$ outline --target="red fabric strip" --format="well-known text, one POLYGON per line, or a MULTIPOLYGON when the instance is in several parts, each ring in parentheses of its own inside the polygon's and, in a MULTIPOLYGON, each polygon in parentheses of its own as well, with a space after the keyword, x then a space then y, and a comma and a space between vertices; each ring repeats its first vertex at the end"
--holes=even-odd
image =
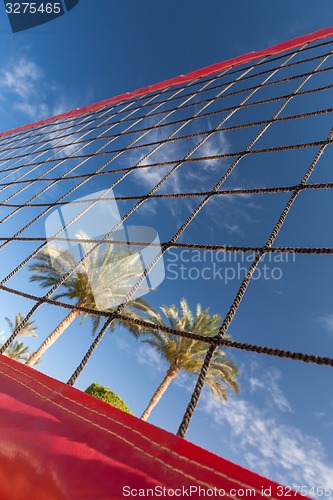
MULTIPOLYGON (((102 499, 122 500, 131 489, 146 491, 149 487, 163 492, 163 488, 179 491, 183 488, 181 498, 189 496, 183 491, 192 491, 192 499, 210 495, 198 495, 199 487, 206 491, 223 490, 226 494, 214 496, 238 499, 245 497, 245 491, 255 489, 255 498, 269 498, 277 500, 283 496, 281 486, 215 455, 167 432, 102 402, 78 390, 4 356, 0 356, 0 498, 6 499, 31 498, 35 500, 102 499)), ((301 495, 293 494, 293 498, 301 498, 301 495)))

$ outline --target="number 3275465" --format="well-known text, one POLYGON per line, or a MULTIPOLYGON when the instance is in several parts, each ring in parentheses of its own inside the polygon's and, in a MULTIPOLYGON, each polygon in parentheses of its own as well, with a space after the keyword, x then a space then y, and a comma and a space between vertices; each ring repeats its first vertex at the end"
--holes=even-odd
POLYGON ((8 14, 60 14, 62 11, 62 6, 60 2, 50 3, 43 3, 29 2, 15 3, 9 2, 5 4, 6 12, 8 14))

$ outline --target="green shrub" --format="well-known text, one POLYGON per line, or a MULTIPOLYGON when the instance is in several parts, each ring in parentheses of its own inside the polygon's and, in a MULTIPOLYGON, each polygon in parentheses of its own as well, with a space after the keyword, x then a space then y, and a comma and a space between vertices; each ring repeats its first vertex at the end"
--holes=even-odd
POLYGON ((133 415, 132 411, 128 407, 120 397, 108 388, 100 385, 96 383, 92 383, 85 391, 86 393, 91 395, 117 408, 123 411, 133 415))

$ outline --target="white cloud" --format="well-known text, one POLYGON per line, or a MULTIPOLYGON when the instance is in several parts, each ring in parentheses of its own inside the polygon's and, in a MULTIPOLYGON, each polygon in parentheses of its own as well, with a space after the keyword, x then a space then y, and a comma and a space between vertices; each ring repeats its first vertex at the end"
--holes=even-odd
POLYGON ((0 71, 0 96, 1 100, 6 102, 5 110, 8 111, 11 102, 13 101, 12 108, 23 113, 30 119, 38 119, 43 118, 49 115, 49 108, 45 101, 43 88, 44 76, 42 69, 33 61, 25 57, 22 57, 16 61, 10 60, 4 63, 0 71))
POLYGON ((84 131, 80 134, 73 133, 74 127, 67 127, 66 133, 66 137, 61 140, 57 139, 57 135, 61 135, 62 133, 60 124, 54 124, 52 128, 52 132, 50 134, 46 134, 45 139, 50 140, 49 145, 50 149, 54 147, 54 151, 51 157, 59 159, 65 158, 69 156, 75 156, 75 154, 80 154, 86 147, 87 143, 75 143, 84 137, 84 136, 89 134, 89 132, 84 133, 84 131))
POLYGON ((265 385, 263 381, 258 379, 254 377, 250 377, 249 380, 250 388, 252 393, 258 389, 264 389, 265 387, 265 385))
MULTIPOLYGON (((147 190, 151 190, 172 168, 171 164, 166 166, 157 166, 149 168, 138 169, 133 172, 133 175, 138 182, 144 186, 147 190)), ((166 192, 164 188, 168 186, 167 192, 177 193, 181 192, 181 188, 179 183, 179 179, 178 172, 174 171, 169 177, 162 185, 163 187, 163 192, 166 192)), ((162 163, 169 160, 168 154, 164 152, 163 147, 155 153, 154 153, 152 158, 148 157, 139 165, 143 165, 151 163, 162 163)), ((137 163, 138 159, 137 160, 132 163, 137 163)))
POLYGON ((210 199, 207 205, 207 213, 211 220, 219 229, 223 228, 229 235, 235 234, 243 238, 249 234, 249 227, 258 223, 257 212, 263 207, 248 200, 252 195, 228 195, 216 196, 210 199))
POLYGON ((147 365, 155 371, 160 372, 166 372, 166 366, 157 352, 152 346, 146 344, 142 344, 135 350, 135 355, 139 364, 143 365, 147 365))
POLYGON ((328 332, 333 333, 333 314, 329 314, 321 316, 316 320, 319 321, 321 323, 328 332))
MULTIPOLYGON (((171 169, 173 167, 169 165, 160 167, 158 166, 134 170, 133 174, 130 175, 149 192, 171 169)), ((139 149, 134 151, 134 153, 129 156, 131 166, 137 163, 141 165, 146 165, 150 163, 162 163, 169 160, 168 155, 163 146, 151 155, 149 154, 141 163, 142 151, 139 149)), ((158 205, 157 201, 153 199, 143 203, 139 211, 144 215, 156 215, 158 210, 158 205)), ((172 192, 179 192, 178 171, 172 173, 168 180, 162 185, 171 184, 171 188, 172 192)), ((155 142, 163 139, 164 138, 159 136, 158 130, 154 130, 148 134, 150 135, 146 142, 155 142)), ((154 148, 152 145, 152 151, 154 148)))
POLYGON ((43 71, 32 61, 22 57, 18 61, 12 62, 2 69, 0 73, 0 78, 1 92, 3 93, 6 91, 11 93, 25 100, 29 99, 30 97, 38 94, 38 83, 43 77, 43 71))
POLYGON ((122 350, 130 352, 129 351, 131 350, 131 346, 130 343, 121 336, 119 335, 117 335, 116 338, 116 343, 118 347, 122 350))
MULTIPOLYGON (((157 184, 170 169, 170 167, 154 167, 148 168, 138 169, 133 172, 133 176, 143 185, 149 190, 157 184)), ((172 178, 174 175, 172 173, 172 178)), ((158 160, 161 161, 163 160, 158 160)))
MULTIPOLYGON (((160 193, 181 193, 193 191, 199 191, 213 187, 214 183, 212 172, 221 166, 221 160, 214 159, 200 163, 199 168, 197 163, 184 163, 179 169, 172 173, 168 179, 162 184, 158 191, 160 193)), ((167 162, 174 159, 182 160, 196 143, 188 139, 178 141, 165 143, 155 152, 147 156, 140 164, 145 165, 152 163, 167 162)), ((136 181, 150 190, 173 168, 173 164, 162 167, 158 166, 154 167, 135 170, 132 174, 136 181)), ((194 155, 199 156, 212 156, 225 153, 229 150, 229 144, 222 133, 218 133, 200 146, 194 155)), ((159 129, 155 129, 150 132, 144 142, 159 142, 165 139, 166 131, 159 129)), ((179 212, 179 204, 172 199, 168 199, 168 207, 172 216, 176 219, 177 223, 183 222, 179 212)), ((131 166, 139 161, 144 154, 147 154, 146 150, 142 151, 138 149, 130 156, 131 166)), ((185 198, 182 200, 190 213, 194 210, 194 205, 193 200, 185 198)), ((150 207, 150 212, 156 214, 157 212, 157 204, 154 207, 150 207)), ((236 226, 233 230, 238 230, 236 226)))
POLYGON ((258 390, 264 390, 268 396, 268 400, 267 403, 272 406, 276 406, 280 411, 285 412, 293 412, 293 411, 289 402, 284 395, 278 381, 283 377, 280 371, 276 369, 272 369, 268 371, 261 372, 261 378, 259 379, 256 377, 249 377, 248 381, 250 385, 251 392, 254 392, 258 390))
POLYGON ((311 436, 304 434, 294 426, 281 423, 276 415, 268 413, 267 409, 260 408, 246 400, 234 397, 224 404, 215 399, 206 391, 203 398, 201 410, 209 414, 217 426, 223 428, 225 433, 225 425, 229 425, 231 443, 232 447, 244 458, 243 464, 260 474, 287 485, 325 486, 327 488, 333 488, 333 464, 329 464, 323 446, 319 440, 311 436))
POLYGON ((244 233, 240 226, 236 224, 230 224, 226 222, 223 222, 223 226, 226 228, 229 233, 235 233, 241 236, 244 236, 244 233))
POLYGON ((192 376, 185 372, 186 371, 181 371, 175 379, 174 381, 175 385, 176 385, 181 388, 188 392, 191 395, 193 391, 195 386, 196 381, 196 377, 192 375, 192 376))
POLYGON ((47 116, 50 114, 49 107, 44 103, 35 103, 24 101, 22 102, 18 102, 14 104, 14 108, 19 111, 20 111, 28 117, 33 120, 34 119, 42 118, 47 116))
POLYGON ((149 202, 144 202, 140 207, 140 211, 142 216, 156 215, 157 211, 158 204, 157 200, 152 198, 152 199, 149 200, 149 202))
POLYGON ((60 89, 58 85, 53 82, 48 81, 42 69, 30 57, 23 56, 18 59, 10 58, 3 62, 0 71, 0 100, 2 113, 12 113, 13 111, 18 111, 33 121, 45 118, 74 107, 74 105, 65 106, 64 97, 59 94, 60 89))
POLYGON ((288 485, 303 485, 309 487, 323 486, 327 488, 333 488, 333 464, 329 463, 323 444, 315 437, 306 434, 286 420, 286 413, 294 413, 280 386, 282 379, 282 372, 274 368, 265 371, 255 363, 251 363, 241 370, 242 376, 241 388, 244 394, 248 390, 249 397, 232 396, 225 404, 213 398, 209 390, 204 390, 202 400, 199 406, 199 410, 209 414, 217 428, 222 428, 225 434, 226 424, 229 428, 229 445, 239 456, 239 463, 260 474, 280 483, 288 485))
MULTIPOLYGON (((211 157, 226 154, 230 152, 230 144, 226 138, 225 132, 217 132, 205 141, 198 149, 195 154, 196 156, 201 157, 211 157)), ((218 164, 220 166, 224 159, 214 158, 206 161, 203 166, 204 171, 210 170, 218 164)), ((212 127, 209 121, 209 129, 213 128, 212 127)))

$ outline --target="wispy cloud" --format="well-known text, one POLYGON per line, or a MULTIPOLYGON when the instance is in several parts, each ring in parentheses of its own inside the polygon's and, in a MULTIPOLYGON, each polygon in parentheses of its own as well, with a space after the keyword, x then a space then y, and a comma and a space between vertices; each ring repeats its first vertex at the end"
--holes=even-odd
POLYGON ((10 60, 5 63, 0 71, 0 100, 6 102, 6 109, 8 109, 8 103, 12 101, 12 108, 23 113, 31 119, 35 119, 47 116, 49 112, 49 108, 44 99, 42 86, 44 79, 44 74, 41 68, 33 61, 25 57, 15 60, 10 60))
MULTIPOLYGON (((262 207, 258 204, 252 202, 248 199, 253 195, 233 195, 217 196, 212 198, 207 205, 207 213, 210 219, 218 229, 224 229, 228 236, 234 234, 243 238, 248 235, 248 230, 250 226, 258 223, 258 215, 259 211, 262 207)), ((214 230, 212 234, 215 234, 214 230)))
MULTIPOLYGON (((182 193, 192 191, 200 191, 206 187, 210 189, 214 184, 212 178, 212 174, 217 168, 221 166, 221 160, 213 159, 201 163, 199 166, 196 162, 192 164, 184 164, 179 169, 172 173, 168 179, 163 184, 158 192, 171 193, 182 193)), ((180 160, 186 156, 200 139, 193 140, 187 139, 167 143, 161 146, 157 151, 150 155, 142 161, 141 165, 170 161, 173 159, 180 160)), ((173 166, 169 165, 164 167, 154 167, 136 170, 133 174, 138 183, 150 189, 156 185, 173 166)), ((212 137, 206 142, 201 145, 198 150, 194 153, 193 157, 212 156, 225 153, 229 150, 229 144, 224 135, 220 133, 212 137)), ((147 142, 154 142, 163 141, 166 132, 161 129, 155 129, 148 134, 147 142)), ((174 208, 171 200, 169 200, 171 214, 176 217, 178 216, 178 207, 174 208)), ((193 211, 191 200, 184 199, 184 203, 193 211)), ((188 128, 186 133, 191 133, 188 128)), ((134 159, 138 161, 139 157, 134 159)))
MULTIPOLYGON (((135 150, 128 156, 131 166, 137 163, 141 165, 148 165, 152 163, 157 164, 167 162, 175 158, 178 148, 179 143, 171 142, 163 144, 162 141, 166 140, 166 131, 163 127, 159 129, 153 129, 140 140, 141 144, 150 143, 162 143, 158 146, 157 144, 141 148, 135 150)), ((133 171, 133 177, 141 184, 147 188, 150 189, 155 186, 172 167, 173 166, 168 165, 166 166, 157 166, 149 168, 140 169, 133 171)), ((145 127, 150 124, 150 121, 148 118, 144 123, 145 127)), ((177 184, 176 176, 172 175, 173 181, 177 184)))
POLYGON ((16 61, 11 62, 1 70, 0 76, 1 92, 10 92, 14 95, 26 100, 27 99, 38 94, 38 82, 42 80, 43 76, 42 70, 34 62, 23 57, 16 61))
POLYGON ((324 447, 320 440, 303 432, 293 425, 287 423, 282 415, 286 412, 292 412, 291 406, 280 386, 282 375, 278 370, 266 371, 262 373, 260 378, 250 369, 251 375, 246 377, 242 385, 243 393, 249 388, 250 398, 246 397, 233 396, 224 404, 211 396, 210 391, 205 390, 199 408, 213 419, 215 426, 225 429, 227 424, 229 431, 230 446, 240 457, 239 461, 252 470, 283 484, 293 485, 322 486, 329 488, 333 488, 333 464, 329 463, 324 447), (260 404, 254 394, 259 391, 266 393, 265 404, 260 404))
POLYGON ((290 425, 281 424, 277 418, 264 412, 246 400, 234 398, 224 405, 217 401, 207 392, 204 398, 204 409, 213 419, 216 425, 223 427, 228 423, 233 448, 238 450, 245 458, 246 465, 253 470, 272 479, 285 484, 304 484, 309 486, 325 486, 329 488, 333 488, 333 465, 328 463, 325 451, 319 440, 303 433, 298 429, 290 425))
POLYGON ((129 342, 122 337, 121 335, 116 335, 118 336, 115 336, 117 345, 121 350, 129 352, 131 350, 131 346, 129 342))
MULTIPOLYGON (((205 141, 198 149, 195 154, 196 157, 212 157, 217 155, 221 155, 229 153, 231 149, 231 145, 227 139, 224 132, 217 132, 205 141)), ((213 159, 207 160, 203 166, 203 171, 209 171, 217 165, 221 166, 221 162, 222 164, 224 159, 212 158, 213 159)), ((208 122, 210 130, 212 127, 211 122, 208 122)))
POLYGON ((276 369, 272 369, 269 371, 261 372, 261 378, 253 377, 249 377, 250 390, 253 392, 260 390, 265 391, 269 397, 268 402, 271 406, 276 406, 280 411, 285 412, 293 412, 293 411, 289 402, 284 395, 280 386, 279 381, 281 380, 282 376, 281 372, 276 369))
POLYGON ((23 56, 18 59, 10 58, 3 62, 0 71, 0 109, 2 113, 6 113, 15 111, 23 114, 31 120, 36 120, 45 118, 53 115, 71 108, 71 102, 67 107, 58 84, 48 80, 44 72, 33 59, 27 56, 23 56))
POLYGON ((333 333, 333 314, 327 314, 322 316, 321 316, 316 320, 320 323, 321 323, 328 332, 333 333))
POLYGON ((161 359, 161 358, 155 349, 151 346, 142 344, 136 350, 135 355, 139 364, 144 365, 148 365, 153 371, 158 372, 166 372, 165 363, 161 359))
MULTIPOLYGON (((170 169, 170 167, 163 166, 165 167, 155 167, 140 169, 135 170, 133 173, 133 177, 142 185, 149 190, 157 184, 170 169)), ((163 160, 158 160, 161 161, 163 160)))
POLYGON ((142 216, 154 216, 157 212, 157 208, 158 204, 156 200, 157 199, 151 199, 147 204, 147 202, 142 204, 140 208, 140 209, 142 216))
POLYGON ((55 123, 52 128, 52 132, 50 134, 46 134, 45 138, 50 141, 49 143, 49 147, 54 148, 54 152, 52 155, 53 158, 60 159, 65 158, 69 156, 75 156, 76 153, 79 154, 85 149, 87 143, 80 143, 80 138, 84 139, 84 130, 81 134, 79 133, 75 133, 73 127, 68 126, 66 132, 66 137, 59 141, 58 136, 60 136, 64 133, 61 129, 62 125, 55 123))
POLYGON ((14 104, 14 108, 22 113, 31 119, 37 119, 47 117, 50 113, 48 105, 44 103, 36 103, 38 102, 33 103, 25 101, 21 102, 18 102, 14 104))
MULTIPOLYGON (((214 158, 206 160, 184 163, 167 178, 159 188, 158 193, 175 193, 198 192, 212 189, 230 165, 230 160, 214 158)), ((205 208, 208 216, 213 215, 212 220, 219 229, 223 228, 227 234, 245 237, 244 223, 257 223, 257 211, 262 207, 254 203, 251 194, 231 195, 212 198, 205 208), (216 217, 217 210, 224 215, 220 217, 216 217)), ((192 149, 202 140, 203 136, 196 137, 163 143, 171 129, 158 128, 152 130, 142 139, 142 143, 161 142, 161 146, 155 152, 150 154, 149 150, 153 150, 155 146, 134 149, 128 157, 128 166, 132 166, 139 162, 143 165, 156 164, 185 158, 192 149)), ((218 132, 210 137, 193 152, 192 158, 212 157, 230 152, 231 146, 225 133, 218 132)), ((157 166, 135 170, 131 175, 137 186, 141 186, 146 190, 150 190, 172 169, 174 165, 161 166, 157 166)), ((167 202, 168 210, 178 227, 184 222, 184 215, 187 211, 186 217, 194 210, 198 203, 197 198, 182 198, 182 200, 169 198, 167 202)), ((160 202, 152 204, 151 200, 141 206, 140 211, 143 215, 153 216, 158 214, 159 206, 164 206, 160 202)), ((184 135, 198 132, 195 121, 184 129, 184 135)), ((211 130, 212 126, 208 121, 206 130, 211 130)))

